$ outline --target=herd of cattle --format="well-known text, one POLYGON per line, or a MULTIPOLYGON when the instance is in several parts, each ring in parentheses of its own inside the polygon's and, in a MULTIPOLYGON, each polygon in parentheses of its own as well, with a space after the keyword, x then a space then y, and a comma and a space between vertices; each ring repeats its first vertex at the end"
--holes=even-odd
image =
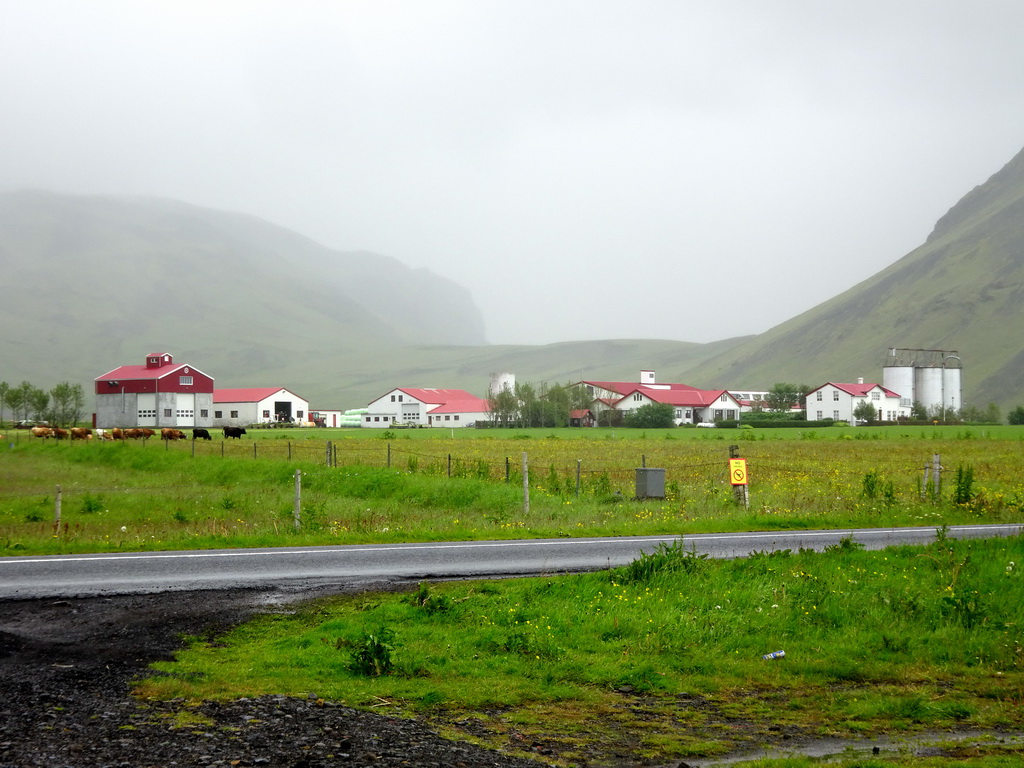
MULTIPOLYGON (((33 436, 45 439, 91 440, 95 437, 102 440, 121 440, 136 439, 147 440, 157 434, 156 430, 145 428, 132 428, 94 429, 77 427, 66 429, 51 427, 33 427, 30 432, 33 436)), ((158 434, 162 440, 186 440, 190 437, 183 431, 178 429, 163 428, 158 434)), ((223 427, 223 437, 240 439, 247 432, 244 427, 223 427)), ((210 431, 204 428, 192 428, 191 439, 211 440, 210 431)))

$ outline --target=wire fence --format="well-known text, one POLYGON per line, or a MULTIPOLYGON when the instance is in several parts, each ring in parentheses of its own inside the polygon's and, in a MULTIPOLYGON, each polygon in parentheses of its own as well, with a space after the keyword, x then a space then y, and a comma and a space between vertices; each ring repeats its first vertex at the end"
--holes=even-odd
MULTIPOLYGON (((511 452, 512 441, 502 441, 499 448, 489 444, 487 455, 460 455, 454 452, 429 450, 424 442, 381 440, 285 440, 275 439, 167 440, 155 439, 119 442, 99 441, 47 441, 57 450, 96 450, 137 449, 209 457, 273 460, 319 464, 329 467, 363 466, 387 468, 439 477, 462 478, 521 484, 523 479, 522 456, 526 454, 530 487, 557 493, 626 493, 635 486, 639 469, 658 468, 664 471, 668 495, 677 496, 681 489, 704 490, 710 485, 729 485, 729 459, 738 455, 738 446, 719 443, 684 457, 666 451, 652 450, 650 454, 638 453, 632 462, 619 451, 614 457, 590 456, 572 459, 561 446, 530 445, 528 451, 511 452)), ((777 487, 785 483, 794 492, 800 485, 818 492, 828 485, 858 486, 872 469, 853 463, 827 462, 813 456, 797 461, 756 454, 750 458, 746 483, 777 487)), ((923 456, 918 460, 889 461, 884 468, 888 477, 898 478, 921 489, 931 480, 937 493, 942 466, 935 456, 923 456)), ((153 487, 133 490, 155 493, 173 489, 153 487)), ((95 489, 91 493, 122 492, 126 489, 95 489)), ((12 495, 47 493, 19 491, 12 495)), ((182 493, 181 487, 173 487, 174 493, 182 493)), ((0 489, 0 497, 11 495, 0 489)))

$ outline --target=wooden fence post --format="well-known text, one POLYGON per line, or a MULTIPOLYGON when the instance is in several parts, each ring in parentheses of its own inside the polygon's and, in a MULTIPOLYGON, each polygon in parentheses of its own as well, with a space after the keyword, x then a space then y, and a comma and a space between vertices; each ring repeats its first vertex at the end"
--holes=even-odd
POLYGON ((580 493, 581 481, 581 466, 582 460, 577 458, 576 472, 575 495, 578 497, 580 493))
POLYGON ((55 500, 55 514, 54 525, 56 529, 61 524, 62 501, 62 490, 60 484, 56 485, 55 500))
POLYGON ((529 486, 528 463, 528 457, 526 452, 522 452, 522 459, 523 491, 524 503, 523 501, 524 514, 528 516, 530 507, 529 500, 529 486))
POLYGON ((294 525, 295 531, 298 532, 301 524, 301 470, 296 469, 294 479, 295 486, 294 493, 294 505, 293 509, 294 525))

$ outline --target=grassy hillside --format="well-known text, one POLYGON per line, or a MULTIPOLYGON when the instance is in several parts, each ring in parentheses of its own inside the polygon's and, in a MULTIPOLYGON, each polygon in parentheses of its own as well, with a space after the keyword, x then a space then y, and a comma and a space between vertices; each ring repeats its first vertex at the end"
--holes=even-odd
POLYGON ((664 375, 672 375, 730 344, 703 345, 666 341, 615 341, 556 344, 543 347, 487 346, 482 316, 466 290, 450 281, 373 253, 331 251, 297 234, 252 217, 159 200, 71 196, 42 192, 0 194, 0 254, 6 289, 0 303, 0 379, 14 385, 25 379, 46 389, 65 379, 91 389, 92 379, 117 365, 140 362, 148 352, 167 351, 215 377, 218 386, 286 386, 321 407, 358 407, 395 385, 459 387, 484 395, 491 371, 512 371, 523 381, 567 381, 585 375, 596 377, 636 376, 640 369, 662 365, 664 375))
POLYGON ((927 242, 881 272, 828 301, 756 337, 752 337, 692 372, 691 378, 711 380, 795 381, 818 384, 828 380, 855 381, 858 376, 879 382, 888 347, 957 349, 964 363, 965 402, 983 407, 991 401, 1008 408, 1024 400, 1020 383, 1024 374, 1024 269, 1024 156, 1022 152, 983 185, 976 188, 940 219, 927 242))

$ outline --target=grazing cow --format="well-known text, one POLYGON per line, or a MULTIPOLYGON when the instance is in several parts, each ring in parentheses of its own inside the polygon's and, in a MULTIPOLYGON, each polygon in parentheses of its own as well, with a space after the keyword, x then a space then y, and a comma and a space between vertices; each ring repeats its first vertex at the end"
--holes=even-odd
POLYGON ((123 440, 126 438, 125 431, 120 428, 112 428, 110 431, 111 439, 116 440, 123 440))
POLYGON ((192 440, 198 439, 211 440, 211 436, 208 430, 203 428, 194 428, 192 431, 192 440))
POLYGON ((242 435, 246 434, 246 429, 243 427, 223 427, 223 433, 225 438, 233 438, 240 439, 242 435))
POLYGON ((140 429, 142 439, 147 440, 155 435, 155 431, 147 428, 140 429))
POLYGON ((39 437, 45 439, 47 439, 54 436, 52 428, 46 427, 32 427, 31 430, 31 434, 35 437, 39 437))
POLYGON ((67 439, 69 435, 68 431, 60 428, 52 428, 52 432, 55 439, 59 440, 63 439, 67 439))
POLYGON ((97 428, 94 433, 98 439, 110 441, 114 439, 112 432, 112 430, 97 428))
POLYGON ((92 430, 88 428, 82 428, 76 427, 70 429, 71 439, 74 440, 87 440, 92 439, 92 430))
POLYGON ((163 428, 161 431, 161 438, 164 440, 174 440, 187 439, 185 434, 182 430, 168 428, 163 428))

